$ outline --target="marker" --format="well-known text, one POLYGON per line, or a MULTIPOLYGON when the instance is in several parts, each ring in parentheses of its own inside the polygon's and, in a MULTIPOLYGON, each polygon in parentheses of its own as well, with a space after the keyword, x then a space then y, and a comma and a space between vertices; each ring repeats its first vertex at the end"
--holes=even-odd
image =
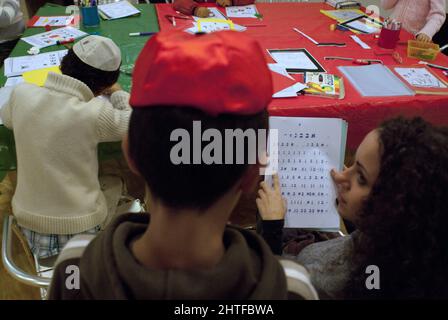
POLYGON ((59 41, 58 39, 57 43, 56 41, 57 45, 62 45, 70 43, 73 43, 75 40, 75 38, 70 38, 70 39, 63 41, 59 41))
POLYGON ((133 33, 129 33, 129 36, 133 37, 138 36, 147 36, 156 34, 158 32, 137 32, 133 33))
POLYGON ((423 65, 427 65, 427 66, 441 70, 448 71, 448 67, 443 66, 430 63, 429 63, 425 61, 419 61, 418 63, 423 65))

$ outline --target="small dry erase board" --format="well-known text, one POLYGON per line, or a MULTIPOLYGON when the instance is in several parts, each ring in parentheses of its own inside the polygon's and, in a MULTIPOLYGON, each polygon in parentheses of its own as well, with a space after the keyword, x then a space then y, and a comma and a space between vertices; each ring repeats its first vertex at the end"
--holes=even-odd
POLYGON ((317 72, 327 72, 322 66, 307 50, 303 48, 298 49, 268 49, 267 51, 274 61, 284 66, 288 73, 294 73, 317 72))

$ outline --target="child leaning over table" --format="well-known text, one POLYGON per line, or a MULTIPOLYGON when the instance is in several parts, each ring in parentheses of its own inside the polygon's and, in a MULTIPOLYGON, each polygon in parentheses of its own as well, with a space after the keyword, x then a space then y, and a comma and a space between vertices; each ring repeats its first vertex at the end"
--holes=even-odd
MULTIPOLYGON (((206 0, 199 0, 195 1, 191 0, 173 0, 173 7, 175 10, 187 15, 192 15, 204 18, 209 16, 210 11, 205 7, 200 7, 197 3, 209 2, 206 0)), ((232 6, 236 6, 253 4, 256 0, 215 0, 218 5, 223 7, 232 6)), ((212 2, 214 1, 209 1, 212 2)))
POLYGON ((417 40, 424 42, 431 42, 433 37, 441 28, 446 18, 446 0, 381 0, 381 6, 386 10, 393 9, 391 17, 403 23, 404 30, 405 29, 416 36, 417 40))
POLYGON ((57 255, 72 235, 86 232, 91 233, 97 232, 108 215, 108 207, 98 179, 97 145, 101 142, 120 141, 127 130, 130 115, 129 94, 121 90, 116 83, 120 74, 121 55, 120 50, 112 40, 98 36, 88 36, 75 44, 61 62, 62 74, 50 73, 43 87, 30 84, 20 84, 12 91, 10 99, 0 112, 5 126, 13 130, 16 142, 18 173, 16 190, 12 200, 13 212, 27 239, 34 254, 41 259, 57 255), (110 95, 110 100, 97 98, 100 94, 110 95))

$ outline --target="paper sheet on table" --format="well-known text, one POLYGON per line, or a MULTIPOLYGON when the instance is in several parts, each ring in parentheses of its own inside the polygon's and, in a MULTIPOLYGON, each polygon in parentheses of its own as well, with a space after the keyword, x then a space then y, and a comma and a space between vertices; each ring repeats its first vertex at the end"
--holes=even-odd
POLYGON ((61 74, 60 68, 58 67, 51 67, 49 68, 34 70, 23 73, 23 78, 26 83, 28 83, 35 84, 39 86, 43 86, 47 78, 49 72, 53 72, 56 73, 61 74))
MULTIPOLYGON (((210 7, 206 8, 210 11, 209 17, 207 18, 220 19, 227 20, 227 17, 217 8, 210 7)), ((205 19, 200 17, 194 16, 193 16, 193 19, 196 21, 200 19, 205 19)))
POLYGON ((77 39, 84 36, 87 36, 88 34, 75 28, 69 26, 67 27, 61 28, 42 33, 22 38, 20 39, 39 49, 54 45, 59 41, 68 41, 71 39, 77 39))
POLYGON ((388 68, 381 64, 373 64, 366 66, 340 66, 338 68, 345 76, 360 94, 365 97, 378 97, 401 96, 411 96, 415 95, 414 91, 409 88, 395 75, 388 68))
POLYGON ((289 87, 277 92, 273 94, 273 98, 280 98, 297 97, 299 92, 306 88, 307 88, 307 86, 299 82, 298 82, 293 85, 289 87))
POLYGON ((202 32, 209 33, 224 30, 233 30, 241 32, 247 30, 247 28, 233 23, 231 20, 211 19, 199 19, 197 22, 193 22, 193 27, 185 29, 186 32, 194 34, 195 33, 202 32))
POLYGON ((447 88, 447 86, 427 70, 424 68, 395 68, 395 71, 407 81, 411 86, 425 88, 447 88))
POLYGON ((255 5, 253 3, 252 5, 240 6, 234 6, 226 7, 226 13, 227 17, 232 18, 257 18, 258 11, 255 5))
POLYGON ((30 20, 28 24, 29 27, 44 27, 48 25, 54 27, 62 27, 70 25, 73 21, 74 20, 74 16, 36 16, 35 19, 30 20))
POLYGON ((283 65, 287 69, 297 69, 316 70, 317 68, 315 64, 309 58, 304 52, 283 51, 281 52, 270 52, 273 59, 279 64, 283 65))
POLYGON ((68 50, 60 50, 51 52, 28 56, 12 57, 5 60, 4 65, 4 75, 7 77, 12 77, 20 75, 27 71, 35 70, 49 67, 54 66, 59 66, 63 57, 67 54, 68 50))
MULTIPOLYGON (((3 109, 2 108, 9 99, 12 91, 15 88, 13 87, 3 87, 1 88, 0 89, 0 110, 3 109)), ((3 124, 2 120, 0 116, 0 126, 1 125, 3 124)), ((0 114, 1 117, 1 112, 0 113, 0 114)))
POLYGON ((273 92, 274 90, 273 98, 280 98, 297 97, 297 93, 307 87, 307 86, 303 84, 298 82, 286 71, 285 67, 279 64, 268 64, 268 66, 271 71, 272 78, 273 82, 273 92))
POLYGON ((355 9, 342 9, 340 10, 321 10, 320 12, 325 15, 339 22, 344 22, 365 15, 361 10, 355 9))
POLYGON ((98 10, 102 13, 110 20, 122 18, 135 15, 140 13, 140 11, 127 1, 120 1, 120 2, 98 5, 98 10))
POLYGON ((346 26, 351 27, 355 29, 363 32, 367 34, 379 33, 381 30, 379 26, 372 23, 370 23, 368 19, 361 19, 359 20, 353 21, 349 23, 343 24, 346 26))
POLYGON ((19 84, 24 82, 24 80, 22 76, 18 76, 16 77, 12 77, 8 78, 4 85, 4 87, 8 87, 15 86, 19 84))

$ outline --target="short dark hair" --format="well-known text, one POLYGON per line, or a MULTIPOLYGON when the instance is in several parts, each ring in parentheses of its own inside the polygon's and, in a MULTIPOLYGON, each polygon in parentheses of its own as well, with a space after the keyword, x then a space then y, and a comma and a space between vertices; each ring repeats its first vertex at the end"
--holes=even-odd
POLYGON ((116 83, 119 77, 120 73, 120 68, 115 71, 104 71, 93 67, 85 63, 74 53, 73 49, 69 49, 67 55, 62 59, 60 68, 63 74, 74 78, 86 84, 95 95, 101 94, 102 91, 116 83))
POLYGON ((448 243, 446 239, 446 230, 448 223, 448 213, 446 207, 448 196, 448 129, 443 127, 435 127, 420 118, 409 119, 397 118, 384 122, 378 129, 381 154, 379 175, 361 211, 358 225, 359 233, 354 238, 353 270, 346 288, 346 297, 351 298, 379 298, 384 299, 423 298, 444 299, 448 298, 448 243), (368 290, 365 285, 367 276, 366 269, 370 265, 376 265, 380 270, 380 290, 368 290))
MULTIPOLYGON (((224 138, 225 129, 257 129, 268 129, 268 115, 266 110, 253 115, 242 115, 224 114, 217 116, 211 116, 197 109, 185 107, 175 107, 157 106, 148 108, 135 108, 132 113, 129 126, 129 145, 130 155, 140 173, 144 178, 153 195, 171 208, 193 208, 206 209, 228 191, 242 176, 249 166, 246 158, 243 164, 173 164, 170 158, 170 151, 177 141, 170 141, 171 133, 176 129, 186 129, 193 137, 193 121, 201 121, 202 132, 210 128, 217 129, 224 138)), ((245 156, 248 155, 248 139, 244 139, 245 156)), ((232 155, 236 157, 236 151, 232 155)), ((190 147, 192 143, 190 138, 190 147)))

